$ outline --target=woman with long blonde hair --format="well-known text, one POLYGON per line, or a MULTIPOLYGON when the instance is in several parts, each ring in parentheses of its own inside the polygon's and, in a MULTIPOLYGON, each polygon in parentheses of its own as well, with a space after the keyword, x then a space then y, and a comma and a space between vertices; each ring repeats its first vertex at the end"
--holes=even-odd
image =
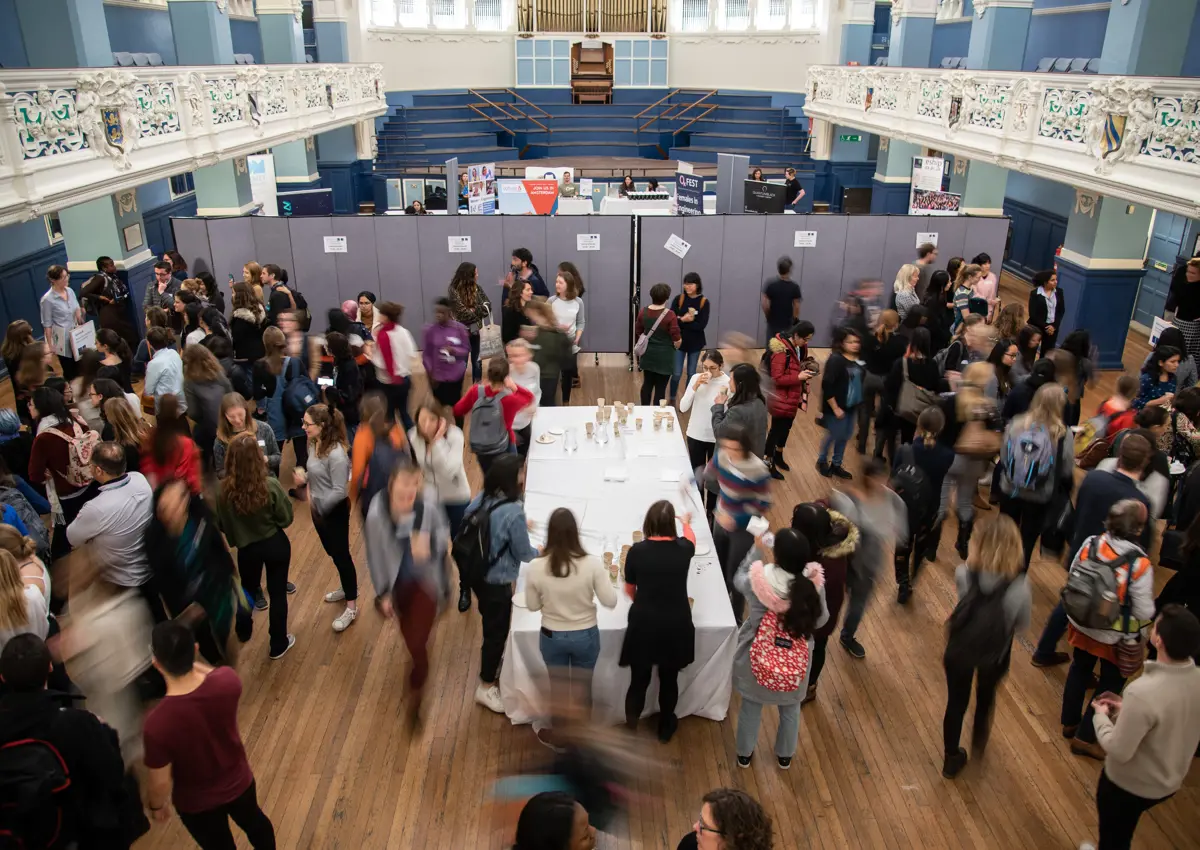
POLYGON ((260 264, 252 261, 244 266, 243 271, 243 282, 249 285, 260 304, 264 303, 262 283, 262 268, 260 264))
POLYGON ((307 468, 296 472, 301 483, 307 482, 312 521, 322 546, 333 562, 340 580, 340 588, 325 594, 324 598, 327 603, 346 602, 346 608, 332 623, 333 631, 340 633, 355 621, 357 614, 357 583, 356 570, 349 543, 350 508, 348 489, 351 467, 344 419, 340 411, 325 404, 315 404, 303 414, 303 426, 310 445, 307 468))
POLYGON ((270 426, 280 450, 291 439, 295 456, 295 467, 302 470, 308 461, 307 441, 300 420, 289 416, 284 404, 284 391, 289 381, 298 377, 301 371, 300 359, 289 359, 287 338, 280 328, 269 325, 262 333, 264 356, 254 364, 253 373, 254 395, 258 411, 270 426))
POLYGON ((978 675, 971 755, 978 760, 983 754, 988 742, 997 687, 1008 671, 1013 635, 1029 626, 1031 595, 1018 550, 1021 538, 1016 526, 1008 516, 998 515, 985 522, 971 541, 966 561, 958 567, 955 574, 958 602, 950 617, 944 661, 947 683, 947 704, 943 721, 944 756, 943 777, 952 778, 962 770, 968 759, 967 751, 959 746, 963 721, 970 699, 973 679, 978 675), (967 632, 973 615, 979 610, 979 599, 996 593, 1003 593, 1002 608, 1007 640, 981 663, 977 644, 967 632))
POLYGON ((27 582, 24 578, 17 559, 7 549, 0 549, 0 650, 15 635, 31 633, 44 640, 47 636, 49 627, 48 588, 46 593, 31 580, 27 582))
POLYGON ((979 300, 975 292, 975 287, 982 276, 982 269, 976 264, 964 264, 959 269, 956 277, 953 298, 956 323, 961 323, 966 316, 974 314, 983 316, 987 310, 986 300, 982 307, 982 314, 978 304, 973 310, 971 300, 979 300))
POLYGON ((985 362, 969 364, 963 371, 958 389, 941 403, 946 422, 939 441, 955 450, 956 455, 940 489, 939 517, 945 517, 949 509, 951 489, 955 491, 955 510, 958 521, 956 548, 960 556, 965 559, 975 517, 978 481, 983 473, 983 466, 990 456, 981 455, 980 442, 989 439, 987 433, 1000 431, 1001 423, 995 403, 986 395, 986 389, 994 375, 993 367, 985 362))
POLYGON ((37 555, 38 543, 32 538, 22 534, 13 526, 6 524, 0 524, 0 550, 6 551, 16 559, 22 582, 38 589, 44 597, 48 606, 51 598, 51 576, 45 564, 37 555))
POLYGON ((1024 551, 1024 569, 1028 569, 1034 546, 1041 533, 1051 505, 1064 497, 1069 499, 1074 479, 1074 452, 1073 441, 1063 419, 1066 396, 1059 383, 1047 383, 1037 390, 1028 411, 1010 422, 1003 438, 1000 463, 1000 510, 1018 524, 1024 551))
POLYGON ((268 475, 266 461, 254 437, 247 433, 236 435, 228 446, 225 462, 226 475, 221 481, 214 511, 217 523, 230 545, 238 550, 238 568, 243 588, 258 610, 271 609, 269 618, 270 656, 272 660, 280 658, 294 645, 295 638, 287 632, 288 594, 295 592, 295 585, 288 581, 291 551, 290 542, 284 530, 293 522, 292 504, 278 480, 268 475), (262 579, 265 568, 269 602, 262 589, 262 579))
POLYGON ((1027 322, 1027 311, 1025 305, 1019 302, 1013 302, 1001 308, 994 325, 998 339, 1016 339, 1027 322))
POLYGON ((915 287, 920 278, 920 267, 914 264, 904 264, 899 269, 893 285, 893 290, 895 294, 895 308, 899 315, 900 320, 904 319, 912 308, 920 304, 920 298, 917 294, 915 287))
POLYGON ((219 411, 216 435, 213 445, 214 464, 218 477, 224 477, 224 466, 228 445, 238 434, 247 433, 255 438, 266 460, 269 474, 278 477, 281 455, 281 451, 269 424, 254 417, 255 405, 239 393, 231 391, 222 398, 219 411))
POLYGON ((102 439, 119 443, 125 452, 127 472, 140 472, 142 447, 146 444, 151 430, 149 423, 143 418, 136 415, 124 398, 111 398, 103 403, 105 423, 102 439))
POLYGON ((18 378, 18 370, 23 350, 28 345, 35 341, 30 323, 24 320, 15 320, 9 324, 0 350, 15 394, 18 398, 22 397, 22 387, 18 378))

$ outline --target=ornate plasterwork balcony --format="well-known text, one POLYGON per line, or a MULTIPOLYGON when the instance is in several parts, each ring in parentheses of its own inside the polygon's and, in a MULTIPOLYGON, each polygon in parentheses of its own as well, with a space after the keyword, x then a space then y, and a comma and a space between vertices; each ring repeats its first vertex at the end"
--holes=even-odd
POLYGON ((386 112, 382 66, 363 64, 310 64, 99 69, 53 69, 0 71, 0 225, 26 219, 115 192, 340 127, 370 121, 386 112))
POLYGON ((1165 78, 865 67, 814 66, 809 69, 805 113, 810 117, 916 143, 972 160, 979 160, 1194 218, 1200 216, 1200 80, 1193 78, 1165 78))

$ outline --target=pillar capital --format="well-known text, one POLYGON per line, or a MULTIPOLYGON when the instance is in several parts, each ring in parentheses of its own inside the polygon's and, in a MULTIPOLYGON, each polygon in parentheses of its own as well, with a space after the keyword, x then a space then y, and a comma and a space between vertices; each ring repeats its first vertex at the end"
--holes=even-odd
POLYGON ((892 6, 891 15, 893 26, 899 25, 904 18, 923 18, 936 19, 938 4, 937 0, 892 0, 892 6))
POLYGON ((313 7, 313 23, 321 23, 350 22, 352 15, 350 5, 346 0, 314 0, 313 7))
POLYGON ((978 19, 983 19, 989 9, 1008 8, 1033 10, 1034 4, 1034 0, 977 0, 973 4, 974 15, 978 19))
POLYGON ((300 0, 256 0, 256 12, 260 17, 264 15, 293 15, 297 23, 301 22, 303 10, 300 0))
POLYGON ((846 14, 842 21, 843 25, 874 25, 874 14, 875 4, 874 0, 849 0, 846 4, 846 14))

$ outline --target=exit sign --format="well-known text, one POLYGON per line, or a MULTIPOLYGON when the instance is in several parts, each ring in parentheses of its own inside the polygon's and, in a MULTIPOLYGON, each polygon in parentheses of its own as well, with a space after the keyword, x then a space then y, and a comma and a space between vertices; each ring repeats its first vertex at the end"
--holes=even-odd
POLYGON ((852 143, 857 142, 861 142, 862 139, 860 134, 839 134, 839 141, 852 143))

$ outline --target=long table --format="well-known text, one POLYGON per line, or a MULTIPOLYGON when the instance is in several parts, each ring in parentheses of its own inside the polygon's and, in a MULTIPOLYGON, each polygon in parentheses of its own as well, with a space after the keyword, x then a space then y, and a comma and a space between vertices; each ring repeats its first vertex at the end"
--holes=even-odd
MULTIPOLYGON (((658 499, 671 499, 678 513, 691 512, 698 546, 688 581, 696 636, 695 661, 680 673, 677 716, 696 715, 720 721, 728 714, 736 626, 710 533, 705 523, 701 497, 694 484, 688 483, 686 501, 681 490, 681 476, 691 476, 690 464, 680 423, 672 431, 652 429, 652 407, 636 407, 627 432, 617 439, 609 423, 607 445, 586 438, 585 423, 595 421, 595 406, 541 408, 534 417, 526 478, 525 511, 536 526, 531 534, 535 546, 543 543, 547 518, 558 506, 572 509, 580 526, 584 548, 595 556, 632 542, 632 532, 641 529, 646 510, 658 499), (565 433, 549 444, 539 444, 535 439, 551 429, 574 430, 579 449, 566 452, 565 433), (640 432, 633 427, 636 416, 644 420, 640 432)), ((538 647, 542 616, 521 606, 528 564, 522 564, 500 683, 506 714, 514 724, 529 723, 547 714, 550 681, 538 647)), ((618 604, 612 611, 597 605, 602 650, 593 677, 594 720, 615 725, 624 720, 624 699, 630 678, 628 669, 617 666, 632 601, 618 587, 618 604)), ((647 696, 646 715, 657 712, 657 675, 647 696)))

